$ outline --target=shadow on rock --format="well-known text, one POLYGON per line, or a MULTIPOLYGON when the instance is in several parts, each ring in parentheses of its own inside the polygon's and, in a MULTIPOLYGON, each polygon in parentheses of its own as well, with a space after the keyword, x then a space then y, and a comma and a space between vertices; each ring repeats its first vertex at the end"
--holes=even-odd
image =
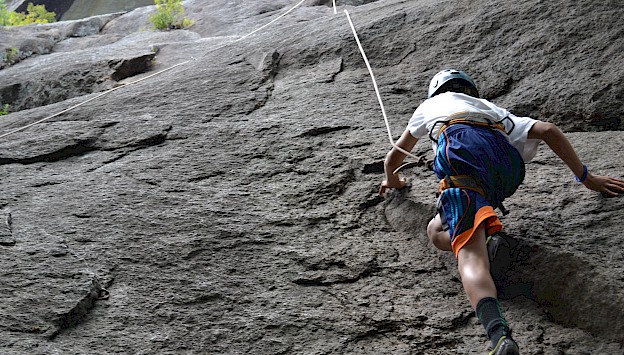
POLYGON ((509 299, 524 296, 538 303, 552 321, 563 325, 581 328, 593 334, 612 339, 624 343, 624 325, 612 322, 612 315, 624 312, 622 305, 618 302, 621 292, 620 287, 603 275, 582 257, 574 254, 532 244, 512 236, 505 236, 506 243, 500 245, 496 257, 491 263, 491 270, 500 298, 509 299))

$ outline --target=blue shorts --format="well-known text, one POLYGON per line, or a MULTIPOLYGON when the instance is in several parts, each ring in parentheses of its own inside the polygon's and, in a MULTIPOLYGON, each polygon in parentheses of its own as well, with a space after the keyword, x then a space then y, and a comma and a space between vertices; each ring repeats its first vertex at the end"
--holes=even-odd
POLYGON ((525 175, 525 169, 524 162, 519 152, 511 145, 503 134, 495 129, 464 124, 453 124, 443 131, 438 140, 438 146, 434 163, 434 171, 439 179, 449 176, 467 175, 475 179, 483 190, 484 195, 472 190, 461 188, 451 188, 443 191, 439 200, 439 207, 442 220, 448 225, 453 250, 457 254, 461 248, 469 241, 478 226, 485 222, 486 231, 489 235, 503 228, 493 208, 499 206, 505 198, 511 196, 522 182, 525 175))

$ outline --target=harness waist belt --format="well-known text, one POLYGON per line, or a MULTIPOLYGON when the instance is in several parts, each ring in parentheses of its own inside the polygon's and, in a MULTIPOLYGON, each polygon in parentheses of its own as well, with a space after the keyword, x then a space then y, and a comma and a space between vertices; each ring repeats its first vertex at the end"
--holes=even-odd
POLYGON ((509 119, 511 121, 513 126, 515 126, 514 122, 507 117, 499 121, 494 121, 489 117, 481 114, 473 113, 459 113, 454 115, 448 116, 448 120, 439 120, 434 123, 429 133, 429 137, 432 141, 436 142, 444 130, 445 130, 450 126, 454 124, 467 124, 498 129, 507 136, 516 127, 512 127, 508 133, 502 121, 509 119))

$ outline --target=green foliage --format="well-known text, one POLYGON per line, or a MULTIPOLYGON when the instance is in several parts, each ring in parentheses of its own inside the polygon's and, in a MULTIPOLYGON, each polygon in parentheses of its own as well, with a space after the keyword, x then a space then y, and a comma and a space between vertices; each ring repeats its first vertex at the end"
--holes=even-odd
POLYGON ((0 26, 4 26, 8 25, 9 19, 9 15, 10 13, 7 8, 5 2, 5 0, 0 0, 0 26))
POLYGON ((7 115, 9 112, 9 108, 10 108, 9 104, 0 104, 0 116, 5 115, 7 115))
POLYGON ((21 59, 21 54, 22 54, 18 48, 10 47, 11 48, 6 48, 4 52, 0 50, 0 69, 14 64, 20 61, 21 59))
POLYGON ((155 4, 157 9, 157 13, 149 15, 149 18, 155 29, 179 29, 192 26, 194 22, 184 16, 184 10, 180 0, 155 0, 155 4))
POLYGON ((12 47, 6 49, 6 62, 9 66, 17 62, 20 58, 20 52, 18 48, 14 48, 12 47))
POLYGON ((45 5, 34 5, 33 3, 29 3, 27 9, 27 13, 19 13, 11 11, 8 11, 4 0, 0 0, 0 26, 19 26, 31 24, 43 24, 57 21, 55 12, 49 12, 45 9, 45 5))

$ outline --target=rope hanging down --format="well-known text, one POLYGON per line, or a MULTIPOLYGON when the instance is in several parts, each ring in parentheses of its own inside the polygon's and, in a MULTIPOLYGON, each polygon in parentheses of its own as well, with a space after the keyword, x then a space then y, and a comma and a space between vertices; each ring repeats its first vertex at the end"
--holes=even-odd
POLYGON ((361 54, 363 58, 372 80, 375 91, 380 105, 383 117, 387 130, 389 140, 391 145, 399 151, 406 155, 421 161, 423 157, 419 157, 414 155, 400 147, 394 142, 386 113, 376 81, 371 67, 365 53, 358 36, 348 11, 344 10, 361 54))

